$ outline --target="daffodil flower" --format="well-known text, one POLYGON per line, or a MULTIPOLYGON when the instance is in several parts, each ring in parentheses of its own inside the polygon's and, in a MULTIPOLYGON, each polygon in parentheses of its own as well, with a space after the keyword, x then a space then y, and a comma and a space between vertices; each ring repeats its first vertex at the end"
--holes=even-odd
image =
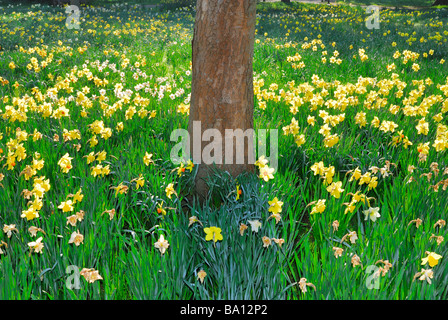
POLYGON ((325 211, 326 207, 325 203, 326 201, 326 199, 319 199, 316 204, 312 209, 310 213, 311 214, 319 213, 323 213, 325 211))
POLYGON ((35 253, 42 253, 43 246, 42 239, 44 238, 40 237, 35 241, 33 242, 29 242, 28 245, 30 248, 30 249, 34 250, 35 253))
POLYGON ((61 203, 58 207, 60 210, 61 208, 64 213, 67 212, 73 211, 73 209, 74 209, 72 200, 68 200, 66 201, 61 203))
POLYGON ((81 275, 89 282, 87 283, 92 283, 98 280, 102 280, 103 279, 101 275, 100 275, 98 271, 92 268, 91 269, 85 268, 84 268, 80 271, 80 275, 81 275))
POLYGON ((282 210, 283 202, 278 200, 278 198, 277 197, 273 197, 275 198, 271 201, 268 201, 269 207, 268 211, 273 213, 276 214, 280 213, 282 210))
POLYGON ((429 267, 433 267, 437 265, 439 260, 443 257, 442 256, 434 252, 430 252, 426 251, 427 257, 423 258, 422 257, 422 261, 421 265, 424 265, 428 263, 431 266, 429 267))
POLYGON ((365 216, 365 220, 369 219, 369 217, 371 221, 375 222, 377 218, 378 218, 382 215, 379 214, 379 207, 375 207, 375 208, 370 207, 368 210, 364 210, 363 212, 365 216))
POLYGON ((164 239, 164 236, 162 235, 161 234, 158 240, 154 245, 160 251, 162 255, 165 253, 166 249, 168 249, 169 245, 168 241, 164 239))
POLYGON ((172 194, 177 195, 176 191, 174 189, 174 185, 173 183, 169 183, 167 187, 165 188, 166 196, 171 199, 172 194))
POLYGON ((197 277, 200 281, 202 283, 203 283, 205 278, 207 274, 204 270, 203 271, 202 269, 198 272, 197 277))
POLYGON ((259 230, 259 229, 262 225, 262 223, 258 220, 248 220, 249 225, 250 224, 252 231, 256 232, 257 234, 259 230))
POLYGON ((237 185, 236 188, 236 199, 234 200, 239 200, 241 193, 242 195, 242 190, 241 190, 239 185, 237 185))
POLYGON ((273 173, 275 169, 267 166, 264 166, 260 168, 260 172, 259 177, 263 179, 263 180, 267 182, 268 181, 274 178, 273 173))
POLYGON ((221 228, 216 227, 212 226, 213 227, 205 228, 204 227, 204 231, 206 234, 205 240, 208 241, 209 241, 213 240, 215 243, 220 240, 223 240, 223 237, 221 233, 221 228))

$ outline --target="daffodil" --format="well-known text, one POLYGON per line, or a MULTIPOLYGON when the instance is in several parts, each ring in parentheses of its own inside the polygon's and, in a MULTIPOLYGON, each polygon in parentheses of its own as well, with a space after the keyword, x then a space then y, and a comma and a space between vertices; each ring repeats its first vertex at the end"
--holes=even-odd
POLYGON ((84 237, 80 232, 79 234, 79 229, 71 234, 71 236, 69 240, 69 244, 73 243, 77 246, 79 246, 82 242, 83 244, 84 237))
POLYGON ((426 251, 427 257, 423 258, 422 257, 422 261, 421 265, 425 265, 425 264, 429 263, 430 267, 433 267, 437 265, 439 261, 442 257, 441 255, 437 254, 434 252, 430 252, 426 251))
POLYGON ((205 278, 207 274, 202 268, 198 273, 197 275, 198 281, 199 279, 201 283, 203 283, 205 278))
POLYGON ((200 223, 198 224, 202 225, 202 222, 195 216, 193 216, 189 218, 189 226, 190 226, 195 223, 200 223))
POLYGON ((363 176, 362 174, 359 180, 359 185, 365 184, 369 184, 371 179, 371 174, 370 172, 366 172, 363 176))
POLYGON ((306 278, 301 278, 298 283, 299 285, 300 290, 301 288, 302 293, 306 293, 307 291, 307 286, 313 287, 316 291, 316 289, 315 285, 309 282, 308 283, 306 278))
POLYGON ((332 183, 333 182, 333 178, 335 174, 335 167, 333 166, 329 166, 328 168, 324 168, 323 173, 324 185, 328 185, 332 183))
POLYGON ((269 247, 271 244, 271 239, 269 237, 265 236, 263 238, 262 236, 263 247, 269 247))
POLYGON ((131 182, 136 182, 136 189, 138 190, 139 188, 144 186, 145 180, 142 176, 141 173, 138 178, 131 180, 131 182))
POLYGON ((100 151, 102 152, 99 152, 95 154, 96 160, 97 161, 101 164, 106 158, 107 154, 105 151, 100 151))
POLYGON ((260 172, 259 177, 265 181, 269 181, 269 180, 274 178, 273 173, 275 169, 270 167, 266 165, 260 168, 260 172))
POLYGON ((249 227, 245 224, 241 223, 239 229, 241 237, 242 236, 244 235, 244 231, 249 227))
POLYGON ((37 211, 31 206, 26 210, 22 211, 21 217, 24 218, 28 219, 26 220, 28 221, 32 220, 36 218, 39 218, 39 212, 37 211))
POLYGON ((179 177, 185 172, 185 168, 183 163, 181 163, 179 167, 177 169, 177 173, 179 177))
POLYGON ((159 203, 157 208, 157 212, 158 214, 162 214, 164 216, 166 215, 166 211, 163 207, 162 203, 159 203))
POLYGON ((344 250, 345 249, 343 249, 339 247, 333 247, 334 254, 336 258, 341 257, 344 250))
POLYGON ((364 210, 363 212, 365 216, 365 220, 369 219, 374 222, 381 216, 379 213, 379 207, 374 207, 376 208, 369 207, 369 209, 368 210, 364 210))
POLYGON ((262 225, 262 223, 258 220, 248 220, 249 225, 250 224, 252 231, 256 232, 257 234, 259 230, 259 229, 262 225))
POLYGON ((7 248, 8 247, 7 243, 2 240, 0 242, 0 255, 4 254, 5 252, 3 251, 1 247, 5 246, 3 247, 7 248))
POLYGON ((191 172, 192 172, 192 171, 194 167, 194 163, 190 160, 189 161, 188 159, 187 164, 185 168, 191 172))
POLYGON ((279 238, 272 238, 272 239, 280 248, 285 242, 286 241, 282 238, 277 239, 279 238))
POLYGON ((45 234, 44 230, 43 230, 40 228, 33 226, 32 226, 28 228, 28 232, 29 232, 31 237, 33 237, 37 236, 37 232, 43 232, 41 233, 45 234))
POLYGON ((73 195, 73 204, 77 204, 75 203, 80 202, 83 200, 84 196, 83 194, 82 196, 82 189, 80 189, 75 193, 77 194, 73 195))
POLYGON ((93 167, 91 167, 91 175, 95 177, 96 177, 100 175, 102 175, 102 169, 103 169, 102 165, 99 164, 93 167))
POLYGON ((338 230, 339 226, 339 222, 340 221, 336 220, 332 222, 333 232, 339 231, 338 230))
POLYGON ((236 188, 236 196, 235 200, 239 200, 241 193, 242 195, 242 190, 241 190, 239 185, 237 185, 236 188))
POLYGON ((327 187, 327 191, 333 196, 336 198, 340 198, 340 194, 345 190, 341 188, 342 184, 342 182, 340 181, 336 182, 332 182, 332 184, 331 185, 327 187))
POLYGON ((154 155, 147 153, 149 152, 145 152, 145 156, 143 158, 144 163, 146 166, 150 166, 148 165, 155 162, 152 160, 152 156, 154 155))
POLYGON ((362 267, 362 264, 359 256, 355 254, 355 255, 352 256, 351 261, 351 262, 353 266, 354 267, 358 265, 361 265, 362 267))
POLYGON ((326 199, 319 199, 312 209, 310 213, 311 215, 317 213, 323 213, 325 211, 326 207, 325 202, 326 204, 326 199))
POLYGON ((163 235, 160 235, 160 236, 157 242, 154 244, 155 248, 159 249, 160 253, 163 255, 168 248, 169 246, 169 244, 167 240, 165 240, 163 235))
POLYGON ((356 208, 355 203, 356 205, 356 201, 353 200, 349 203, 344 203, 342 204, 347 206, 348 207, 344 210, 344 214, 348 214, 346 213, 350 212, 352 213, 356 208))
POLYGON ((100 275, 98 271, 92 268, 91 269, 85 268, 84 268, 80 271, 80 275, 82 275, 88 282, 89 283, 93 283, 98 280, 102 280, 103 279, 101 275, 100 275))
POLYGON ((274 213, 272 214, 277 214, 281 212, 282 212, 282 210, 283 202, 278 200, 278 198, 277 197, 273 197, 275 198, 271 201, 268 201, 269 206, 268 211, 274 213))
POLYGON ((426 269, 422 268, 421 271, 414 275, 414 277, 413 281, 418 277, 420 281, 424 281, 426 280, 428 284, 430 284, 432 283, 431 279, 432 279, 434 274, 432 269, 426 269))
POLYGON ((78 221, 78 219, 76 215, 71 215, 66 218, 67 220, 66 224, 70 224, 72 226, 76 226, 76 225, 78 221))
POLYGON ((61 208, 64 213, 67 212, 73 211, 73 209, 74 209, 72 200, 68 200, 66 201, 61 203, 58 207, 60 210, 61 208))
POLYGON ((175 190, 174 189, 174 185, 173 183, 169 183, 167 187, 165 188, 166 196, 171 199, 171 197, 173 194, 177 196, 177 194, 175 190))
POLYGON ((34 250, 35 253, 42 253, 42 250, 44 246, 42 242, 43 238, 44 237, 39 237, 36 241, 30 242, 29 241, 28 245, 30 248, 30 249, 34 250))
POLYGON ((349 180, 350 182, 354 180, 352 179, 359 180, 361 176, 362 176, 361 171, 359 168, 360 167, 358 167, 353 170, 348 171, 353 173, 352 174, 349 180))
POLYGON ((105 214, 103 213, 108 213, 109 215, 109 219, 112 220, 114 218, 116 211, 113 207, 112 209, 103 211, 101 215, 105 214))
POLYGON ((223 237, 221 233, 221 228, 212 226, 213 227, 205 228, 204 227, 204 231, 206 234, 205 240, 208 241, 213 240, 215 243, 220 240, 223 240, 223 237))
POLYGON ((322 175, 324 172, 325 167, 323 162, 321 161, 311 166, 311 169, 314 173, 314 175, 322 175))
POLYGON ((63 173, 68 173, 72 168, 71 160, 74 158, 70 157, 68 153, 66 153, 58 162, 58 164, 61 168, 63 173))

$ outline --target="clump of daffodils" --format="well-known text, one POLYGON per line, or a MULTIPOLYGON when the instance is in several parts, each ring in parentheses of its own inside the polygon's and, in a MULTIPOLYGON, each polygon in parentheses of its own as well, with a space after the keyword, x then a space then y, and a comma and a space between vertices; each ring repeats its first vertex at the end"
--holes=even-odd
POLYGON ((268 161, 265 157, 266 156, 261 156, 255 163, 255 164, 259 169, 259 178, 260 178, 267 182, 270 180, 274 178, 273 174, 275 170, 274 168, 271 168, 267 165, 268 161))

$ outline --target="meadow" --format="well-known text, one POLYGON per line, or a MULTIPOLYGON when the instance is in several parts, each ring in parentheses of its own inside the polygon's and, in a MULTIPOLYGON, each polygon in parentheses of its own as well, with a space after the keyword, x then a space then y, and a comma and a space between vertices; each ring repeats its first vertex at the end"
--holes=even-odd
POLYGON ((257 175, 271 164, 260 154, 256 175, 245 174, 234 179, 224 172, 216 172, 209 180, 211 195, 203 205, 190 199, 196 167, 191 162, 176 166, 170 160, 172 130, 187 127, 191 82, 191 46, 195 7, 162 7, 148 8, 126 3, 103 6, 82 6, 78 29, 67 29, 65 8, 38 5, 0 3, 0 232, 0 299, 432 299, 448 299, 448 253, 446 220, 448 216, 448 55, 448 8, 381 9, 378 28, 367 29, 365 8, 341 5, 258 3, 254 64, 255 129, 278 129, 278 169, 270 176, 257 175))

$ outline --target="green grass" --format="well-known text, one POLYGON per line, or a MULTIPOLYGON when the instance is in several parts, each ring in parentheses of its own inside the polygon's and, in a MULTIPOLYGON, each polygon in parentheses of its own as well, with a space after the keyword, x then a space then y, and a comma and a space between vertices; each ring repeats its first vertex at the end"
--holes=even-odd
POLYGON ((141 8, 134 5, 102 10, 82 7, 81 30, 67 29, 65 9, 43 6, 16 5, 0 7, 0 226, 16 224, 11 237, 1 231, 0 280, 0 299, 447 299, 447 240, 438 245, 433 236, 447 237, 446 226, 433 226, 445 216, 448 198, 443 188, 448 160, 445 146, 437 152, 433 143, 438 139, 448 139, 446 129, 448 63, 442 63, 448 49, 447 9, 403 10, 386 9, 381 11, 380 29, 366 29, 367 12, 360 7, 301 4, 259 3, 254 60, 255 84, 255 129, 279 129, 279 166, 272 179, 266 182, 251 174, 234 179, 222 172, 214 172, 209 182, 213 195, 201 206, 189 197, 196 168, 177 176, 177 168, 170 160, 172 130, 188 126, 188 116, 176 111, 181 102, 189 103, 191 47, 194 9, 141 8), (33 178, 45 176, 51 187, 43 196, 38 218, 28 221, 20 216, 35 196, 25 199, 23 190, 33 191, 33 178), (313 173, 312 166, 320 161, 336 170, 332 181, 341 181, 343 191, 338 199, 329 193, 320 176, 313 173), (65 285, 71 274, 65 271, 68 266, 97 269, 103 279, 90 284, 81 276, 79 289, 70 289, 65 285), (441 255, 430 284, 413 277, 421 269, 426 250, 441 255), (355 192, 370 197, 370 206, 379 208, 381 216, 374 222, 363 218, 369 204, 357 202, 353 211, 344 213, 355 192), (379 260, 387 260, 393 265, 379 280, 379 289, 368 289, 370 265, 383 266, 379 260), (107 152, 101 165, 110 167, 109 175, 93 177, 90 170, 100 162, 87 163, 86 155, 107 152), (350 170, 357 168, 378 178, 378 185, 372 188, 351 179, 350 170), (320 128, 343 114, 339 122, 330 125, 332 134, 337 134, 340 142, 325 148, 320 128), (44 246, 42 254, 31 252, 28 243, 37 240, 27 231, 30 226, 41 227, 44 246), (298 133, 305 135, 305 143, 299 146, 281 129, 297 119, 298 133), (72 212, 65 213, 57 207, 82 188, 83 200, 75 204, 72 212), (26 151, 26 157, 8 169, 8 159, 20 142, 26 151), (270 217, 269 202, 276 197, 283 202, 280 222, 270 217), (46 161, 28 181, 21 172, 37 158, 46 161), (204 227, 221 227, 223 241, 206 241, 204 227), (56 119, 44 110, 65 105, 71 115, 56 119), (374 117, 397 124, 394 133, 372 125, 374 117), (67 153, 72 157, 70 172, 64 174, 57 162, 67 153), (324 212, 310 215, 313 200, 326 199, 324 212), (162 234, 170 243, 163 256, 154 245, 162 234), (103 121, 103 129, 111 129, 111 137, 92 132, 95 121, 103 121), (82 210, 85 218, 74 226, 67 224, 67 217, 82 210), (428 142, 430 147, 426 160, 419 161, 418 144, 428 142), (72 233, 78 230, 85 238, 79 246, 68 243, 72 233), (283 245, 263 246, 263 236, 285 240, 283 245), (64 130, 78 130, 81 138, 64 141, 64 130), (413 145, 391 144, 400 131, 413 145), (428 135, 419 134, 416 127, 422 117, 428 124, 428 135), (315 286, 303 294, 298 284, 302 277, 315 286), (131 91, 129 99, 114 92, 117 83, 131 91), (391 163, 388 177, 372 171, 372 166, 382 168, 391 163), (259 220, 263 224, 258 232, 252 231, 248 221, 259 220), (169 199, 164 189, 172 182, 177 193, 169 199), (360 126, 354 117, 365 111, 367 124, 360 126), (359 238, 353 243, 343 237, 354 230, 359 238), (146 166, 143 157, 150 152, 155 163, 146 166), (420 55, 404 64, 403 55, 408 53, 420 55), (352 266, 351 257, 359 255, 362 265, 352 266), (333 247, 344 248, 342 256, 335 258, 333 247), (127 186, 127 193, 119 194, 112 187, 127 186), (197 279, 200 269, 207 273, 203 283, 197 279), (141 175, 146 182, 138 188, 135 180, 141 175), (249 226, 241 237, 239 228, 242 222, 249 226), (300 100, 296 111, 290 109, 293 99, 300 100), (364 49, 368 59, 362 62, 359 49, 364 49), (41 132, 43 138, 33 141, 34 131, 41 132), (29 136, 19 141, 18 128, 29 136), (330 62, 331 56, 342 59, 340 64, 330 62), (36 58, 41 69, 35 69, 31 58, 36 58), (423 222, 418 229, 412 221, 418 218, 423 222), (308 116, 315 117, 315 125, 308 124, 308 116), (236 185, 243 191, 236 201, 236 185), (340 223, 337 231, 331 226, 336 219, 340 223), (116 209, 112 220, 106 211, 116 209), (189 225, 192 215, 200 221, 189 225), (409 164, 417 167, 413 173, 408 171, 409 164), (288 61, 298 53, 300 61, 288 61), (93 136, 99 141, 95 146, 90 143, 93 136), (412 64, 417 63, 421 69, 413 71, 412 64), (396 70, 386 70, 394 62, 396 70), (421 174, 433 173, 429 180, 421 174), (398 105, 396 114, 389 108, 398 105), (162 205, 166 216, 157 210, 162 205), (116 125, 123 122, 122 132, 116 125), (407 184, 411 176, 417 180, 407 184), (293 68, 301 62, 306 66, 293 68))

